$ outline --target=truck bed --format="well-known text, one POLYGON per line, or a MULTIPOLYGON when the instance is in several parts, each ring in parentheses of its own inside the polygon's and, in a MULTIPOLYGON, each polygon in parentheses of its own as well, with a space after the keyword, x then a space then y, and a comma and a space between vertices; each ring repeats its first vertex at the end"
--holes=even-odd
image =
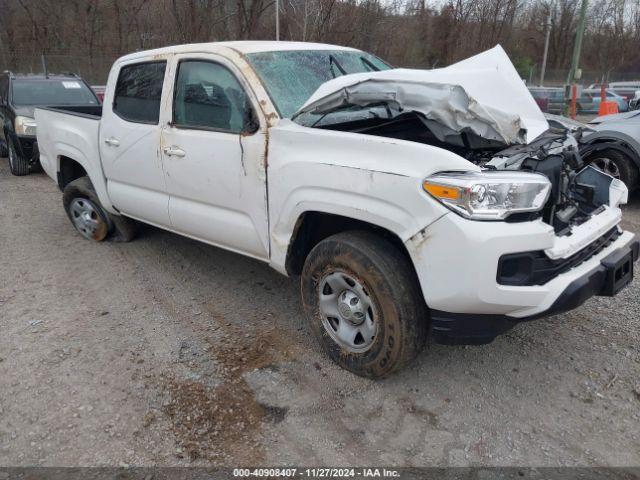
POLYGON ((102 106, 66 106, 38 108, 34 111, 37 124, 37 138, 41 164, 44 170, 57 184, 60 161, 66 157, 80 163, 86 172, 95 171, 97 175, 93 178, 100 178, 101 174, 100 163, 100 154, 98 146, 102 106))
POLYGON ((102 115, 102 105, 85 105, 77 106, 69 105, 67 106, 45 107, 40 107, 40 109, 45 110, 49 110, 62 113, 71 115, 80 116, 93 119, 100 119, 102 115))

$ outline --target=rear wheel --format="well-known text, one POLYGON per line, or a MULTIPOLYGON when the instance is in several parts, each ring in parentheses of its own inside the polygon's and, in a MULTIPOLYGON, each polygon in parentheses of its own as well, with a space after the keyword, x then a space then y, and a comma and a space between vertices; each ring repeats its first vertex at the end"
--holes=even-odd
POLYGON ((108 239, 115 242, 128 242, 135 238, 138 231, 137 224, 134 220, 121 216, 108 213, 102 206, 91 182, 86 175, 67 184, 63 192, 63 204, 69 218, 76 229, 84 238, 96 241, 108 239))
POLYGON ((11 173, 16 176, 23 176, 29 174, 29 164, 28 160, 22 157, 18 152, 12 139, 9 137, 7 141, 8 145, 8 152, 10 168, 11 173))
POLYGON ((301 281, 302 299, 312 331, 330 358, 340 366, 358 375, 373 378, 383 377, 405 365, 419 353, 425 344, 428 328, 428 312, 410 261, 397 247, 383 237, 367 232, 352 231, 334 235, 324 240, 314 247, 307 258, 303 269, 301 281))
POLYGON ((639 173, 638 168, 628 156, 621 152, 613 149, 606 149, 595 153, 588 158, 588 162, 593 166, 617 179, 623 181, 630 191, 637 188, 639 173))
POLYGON ((89 240, 100 241, 104 240, 110 233, 112 226, 108 214, 102 207, 91 183, 88 177, 83 177, 70 182, 65 188, 63 194, 63 204, 69 218, 76 229, 83 237, 89 240))

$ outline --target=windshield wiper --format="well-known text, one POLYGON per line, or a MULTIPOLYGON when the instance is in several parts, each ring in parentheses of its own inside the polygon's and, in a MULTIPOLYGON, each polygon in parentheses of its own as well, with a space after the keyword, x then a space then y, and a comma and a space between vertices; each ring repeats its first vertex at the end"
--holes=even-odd
POLYGON ((360 57, 360 59, 364 65, 370 69, 372 71, 380 71, 380 68, 376 67, 374 64, 364 57, 360 57))
POLYGON ((346 75, 347 74, 346 70, 342 67, 335 57, 331 54, 329 56, 329 64, 331 73, 333 78, 336 78, 335 71, 334 73, 333 66, 335 65, 341 73, 342 75, 346 75))

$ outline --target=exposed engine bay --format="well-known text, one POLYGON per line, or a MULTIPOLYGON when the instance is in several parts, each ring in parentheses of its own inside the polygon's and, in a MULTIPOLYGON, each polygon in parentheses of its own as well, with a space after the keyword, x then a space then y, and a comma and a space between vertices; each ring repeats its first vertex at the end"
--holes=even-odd
POLYGON ((343 111, 341 121, 314 126, 320 128, 380 136, 418 142, 443 148, 459 155, 484 169, 505 171, 516 170, 544 174, 552 183, 551 193, 542 211, 534 214, 514 215, 507 221, 526 221, 542 216, 544 222, 552 226, 558 235, 570 235, 572 227, 583 223, 610 203, 611 190, 618 188, 622 196, 625 188, 617 185, 618 181, 590 166, 585 166, 579 152, 579 140, 582 132, 558 128, 550 128, 529 144, 507 146, 502 142, 484 139, 472 132, 455 132, 414 112, 385 115, 375 115, 364 118, 355 112, 348 114, 343 111))
POLYGON ((607 207, 626 202, 627 189, 622 182, 584 163, 579 153, 580 127, 571 128, 562 121, 547 121, 502 48, 497 47, 442 69, 426 70, 395 69, 384 71, 345 75, 322 84, 292 118, 295 122, 308 127, 380 136, 422 143, 448 150, 487 170, 502 171, 523 171, 542 174, 551 182, 550 194, 542 210, 517 212, 505 217, 505 221, 523 221, 540 217, 553 228, 558 236, 570 235, 572 227, 582 224, 607 207))

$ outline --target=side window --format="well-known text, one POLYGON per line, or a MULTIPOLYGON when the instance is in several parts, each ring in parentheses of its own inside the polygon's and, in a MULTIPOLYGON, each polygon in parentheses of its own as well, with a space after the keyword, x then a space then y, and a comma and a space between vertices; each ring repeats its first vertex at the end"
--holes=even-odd
POLYGON ((189 60, 180 62, 175 86, 173 122, 176 127, 200 128, 227 131, 233 133, 239 133, 243 130, 246 95, 243 88, 235 76, 225 67, 219 64, 207 61, 189 60))
POLYGON ((121 68, 116 86, 113 106, 113 110, 123 119, 131 122, 140 123, 157 124, 159 120, 160 105, 166 62, 150 62, 125 66, 121 68))

